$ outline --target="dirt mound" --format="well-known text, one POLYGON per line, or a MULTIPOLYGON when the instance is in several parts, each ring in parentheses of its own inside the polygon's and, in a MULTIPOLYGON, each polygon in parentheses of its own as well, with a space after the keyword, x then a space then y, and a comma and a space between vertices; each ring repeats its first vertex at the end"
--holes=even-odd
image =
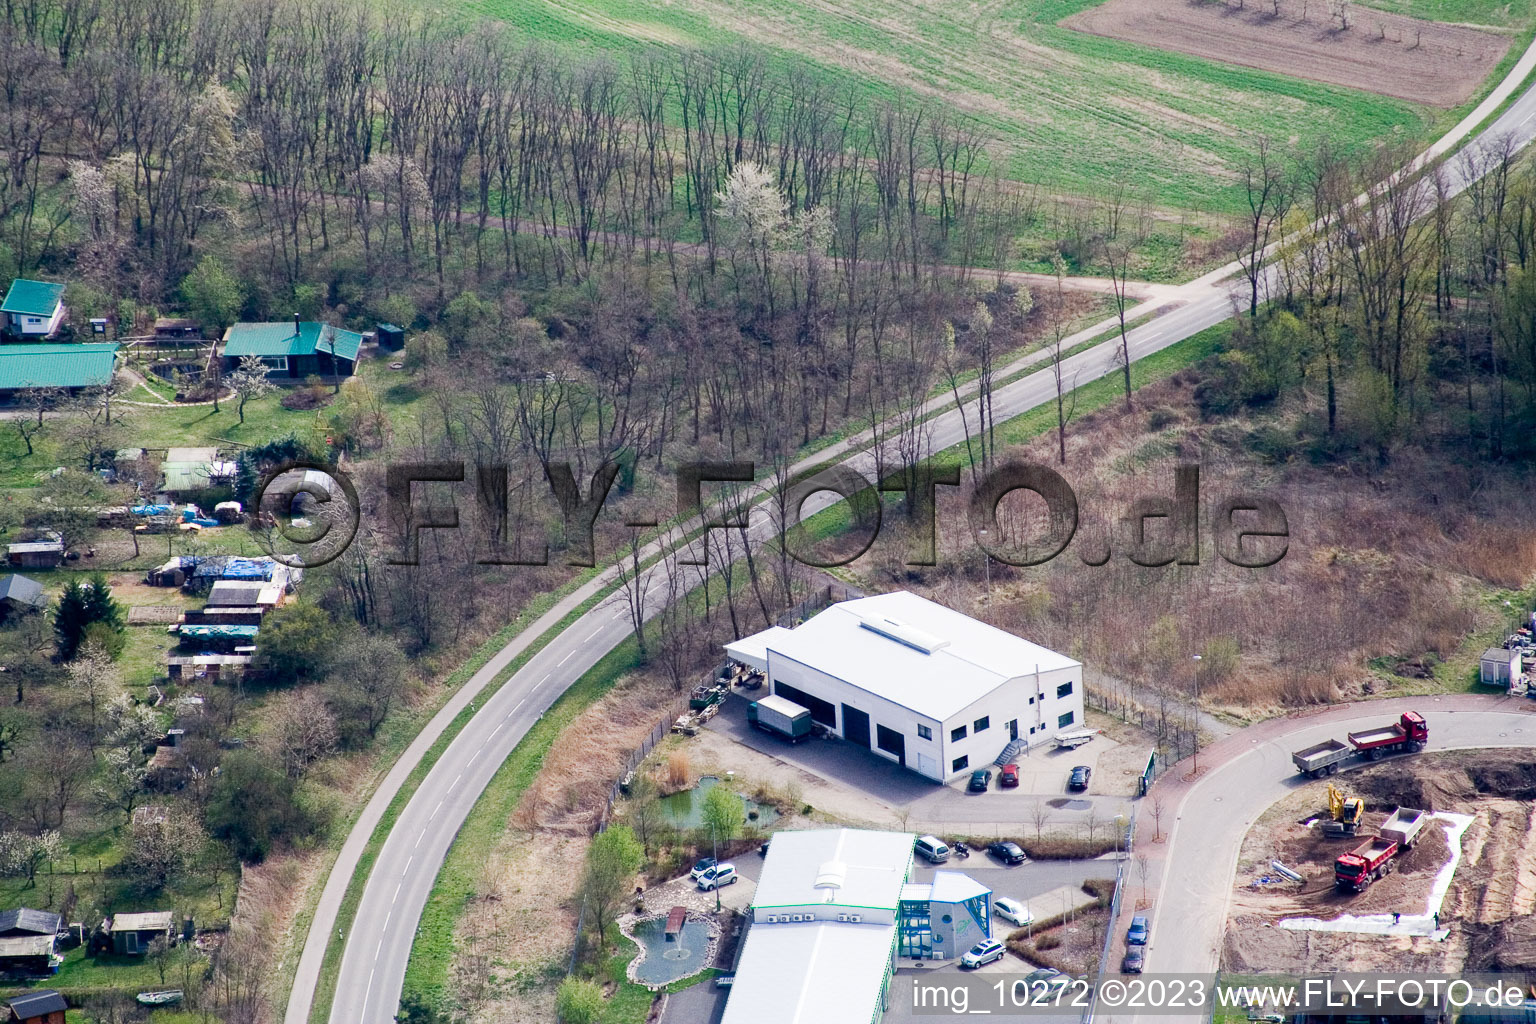
POLYGON ((1467 773, 1479 793, 1495 795, 1516 800, 1536 800, 1536 764, 1517 755, 1506 762, 1478 763, 1468 766, 1467 773))
POLYGON ((1479 791, 1467 768, 1461 765, 1444 763, 1415 765, 1412 775, 1405 771, 1401 762, 1393 761, 1368 768, 1350 777, 1348 788, 1366 799, 1368 809, 1389 811, 1398 806, 1415 807, 1432 811, 1449 809, 1476 798, 1479 791))
POLYGON ((1521 917, 1489 924, 1464 924, 1468 937, 1467 969, 1474 971, 1494 971, 1536 968, 1536 917, 1521 917))

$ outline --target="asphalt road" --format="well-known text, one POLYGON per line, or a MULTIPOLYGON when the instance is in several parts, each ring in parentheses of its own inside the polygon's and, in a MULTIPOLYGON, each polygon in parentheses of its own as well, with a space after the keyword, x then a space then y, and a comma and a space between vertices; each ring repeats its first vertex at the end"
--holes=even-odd
MULTIPOLYGON (((622 596, 613 595, 561 632, 478 710, 453 740, 407 804, 379 850, 346 944, 329 1020, 336 1024, 386 1024, 393 1019, 420 914, 452 839, 500 764, 558 695, 629 634, 628 617, 622 596)), ((462 709, 480 700, 482 690, 517 656, 580 604, 613 584, 610 572, 577 589, 516 638, 467 683, 411 744, 365 807, 341 851, 324 888, 299 962, 286 1013, 286 1024, 307 1023, 322 961, 346 888, 372 832, 411 771, 462 709)), ((1129 333, 1130 356, 1140 359, 1232 316, 1235 296, 1246 295, 1246 282, 1220 282, 1228 267, 1175 290, 1181 305, 1129 333)), ((996 418, 1010 418, 1055 399, 1054 373, 1043 369, 994 392, 996 418)), ((1469 149, 1492 148, 1488 140, 1509 137, 1518 147, 1536 135, 1536 92, 1527 92, 1469 149)), ((1115 371, 1116 339, 1080 353, 1063 362, 1067 382, 1075 387, 1115 371)), ((792 473, 846 454, 844 463, 871 476, 875 461, 867 431, 792 468, 792 473)), ((963 442, 965 433, 960 413, 952 409, 926 421, 927 447, 937 451, 963 442)), ((1499 88, 1507 95, 1536 64, 1534 45, 1499 88)), ((1453 189, 1464 187, 1466 175, 1458 158, 1449 166, 1453 189)), ((765 514, 754 516, 753 533, 760 539, 773 531, 765 514)), ((1107 320, 1068 341, 1087 340, 1114 325, 1107 320)), ((1039 353, 1003 369, 1001 377, 1045 358, 1039 353)), ((824 492, 805 503, 807 515, 831 502, 824 492)), ((937 397, 928 407, 940 410, 947 401, 937 397)), ((658 576, 651 592, 667 593, 658 576)), ((1464 122, 1447 139, 1472 127, 1464 122)), ((973 407, 965 413, 975 423, 973 407)))

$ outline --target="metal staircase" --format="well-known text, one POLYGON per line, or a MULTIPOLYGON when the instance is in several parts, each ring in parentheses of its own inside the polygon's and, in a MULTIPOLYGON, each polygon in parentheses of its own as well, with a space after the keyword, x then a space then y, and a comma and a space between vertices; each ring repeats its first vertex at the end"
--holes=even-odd
POLYGON ((1014 762, 1020 752, 1026 749, 1028 745, 1028 741, 1022 737, 1013 740, 1007 745, 994 762, 997 767, 1014 762))

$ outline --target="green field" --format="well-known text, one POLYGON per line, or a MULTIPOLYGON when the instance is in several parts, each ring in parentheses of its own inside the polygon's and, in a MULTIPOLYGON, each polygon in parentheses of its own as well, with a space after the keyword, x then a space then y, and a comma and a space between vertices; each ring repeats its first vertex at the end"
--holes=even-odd
MULTIPOLYGON (((1305 148, 1326 133, 1345 145, 1396 135, 1428 137, 1455 115, 1349 89, 1318 84, 1070 31, 1055 23, 1097 0, 918 0, 897 5, 881 0, 701 0, 684 5, 671 0, 476 0, 471 12, 506 21, 535 39, 628 55, 650 46, 716 46, 746 39, 763 44, 781 61, 803 60, 875 100, 903 95, 927 98, 976 118, 1006 161, 1008 176, 1067 194, 1103 194, 1110 182, 1127 181, 1134 193, 1160 206, 1222 213, 1234 211, 1241 201, 1233 173, 1261 134, 1305 148)), ((1415 14, 1507 26, 1524 37, 1531 21, 1530 1, 1377 0, 1374 5, 1415 14)))

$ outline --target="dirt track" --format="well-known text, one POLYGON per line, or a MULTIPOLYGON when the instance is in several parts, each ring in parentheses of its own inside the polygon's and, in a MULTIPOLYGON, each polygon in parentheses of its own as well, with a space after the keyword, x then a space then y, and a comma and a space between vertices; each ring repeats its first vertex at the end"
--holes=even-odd
POLYGON ((1536 843, 1536 768, 1522 752, 1427 754, 1411 761, 1390 762, 1342 777, 1346 791, 1366 797, 1367 813, 1361 836, 1370 835, 1397 804, 1475 815, 1462 841, 1463 856, 1443 905, 1441 923, 1451 931, 1443 943, 1420 936, 1379 936, 1287 930, 1273 925, 1286 916, 1334 917, 1343 914, 1421 913, 1435 874, 1449 857, 1441 823, 1431 822, 1412 851, 1401 859, 1398 870, 1359 894, 1337 894, 1332 887, 1332 860, 1352 844, 1345 840, 1329 840, 1299 822, 1324 812, 1325 784, 1311 783, 1276 805, 1259 820, 1244 841, 1227 926, 1223 964, 1230 969, 1439 970, 1536 968, 1536 843), (1252 886, 1273 856, 1307 876, 1305 883, 1252 886))
POLYGON ((1062 20, 1063 27, 1301 78, 1356 88, 1414 102, 1449 108, 1466 101, 1507 51, 1509 40, 1493 33, 1373 11, 1348 3, 1350 28, 1342 30, 1328 0, 1253 0, 1242 7, 1202 0, 1112 0, 1062 20))

